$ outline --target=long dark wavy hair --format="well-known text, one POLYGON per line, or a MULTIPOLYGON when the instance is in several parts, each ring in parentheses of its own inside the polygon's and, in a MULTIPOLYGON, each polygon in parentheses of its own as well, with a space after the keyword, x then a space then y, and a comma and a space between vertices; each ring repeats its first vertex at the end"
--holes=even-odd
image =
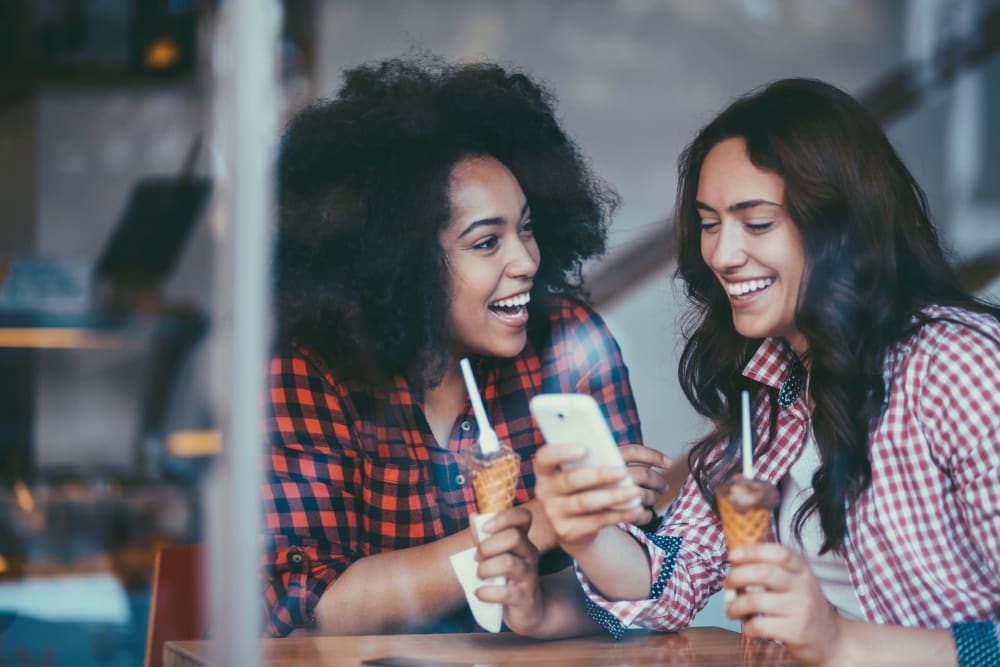
POLYGON ((693 446, 688 462, 703 494, 715 506, 714 488, 739 467, 739 395, 742 390, 763 391, 741 372, 763 340, 744 338, 735 330, 728 296, 701 256, 700 217, 695 205, 701 167, 711 148, 729 138, 743 138, 753 165, 778 175, 784 180, 785 208, 800 232, 807 264, 794 323, 808 343, 810 390, 815 406, 812 424, 822 462, 812 481, 814 492, 794 518, 796 535, 808 515, 817 511, 825 539, 820 553, 842 549, 846 531, 846 509, 872 481, 867 441, 870 427, 879 416, 884 397, 883 363, 890 348, 930 320, 919 312, 930 304, 953 305, 998 316, 998 310, 969 296, 960 286, 941 248, 929 214, 925 195, 876 123, 858 101, 837 88, 813 79, 780 80, 737 100, 700 131, 680 157, 677 214, 679 237, 679 276, 683 279, 691 308, 685 322, 686 341, 679 367, 680 384, 696 410, 712 420, 713 431, 693 446))
POLYGON ((492 64, 449 64, 426 54, 350 68, 335 99, 320 101, 298 114, 287 126, 280 149, 278 169, 279 228, 275 255, 277 342, 280 346, 296 339, 317 351, 341 376, 375 384, 403 375, 417 392, 441 381, 449 343, 445 322, 449 306, 449 276, 438 234, 450 223, 448 188, 452 167, 469 156, 492 155, 513 172, 529 203, 541 260, 534 282, 531 322, 542 323, 550 294, 582 296, 582 262, 604 252, 607 225, 620 200, 612 188, 593 174, 574 143, 557 123, 552 94, 523 73, 492 64))

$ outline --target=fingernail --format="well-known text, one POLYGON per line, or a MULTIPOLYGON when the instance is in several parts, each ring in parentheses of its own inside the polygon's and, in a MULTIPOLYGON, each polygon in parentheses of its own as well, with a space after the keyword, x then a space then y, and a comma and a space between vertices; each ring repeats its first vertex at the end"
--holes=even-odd
POLYGON ((730 555, 731 560, 738 560, 744 558, 745 554, 745 549, 742 547, 738 547, 732 551, 730 555))

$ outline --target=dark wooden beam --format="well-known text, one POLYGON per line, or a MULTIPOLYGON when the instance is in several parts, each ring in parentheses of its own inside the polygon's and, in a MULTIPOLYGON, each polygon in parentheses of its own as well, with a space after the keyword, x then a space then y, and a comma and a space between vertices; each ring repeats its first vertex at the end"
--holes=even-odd
POLYGON ((677 241, 673 223, 670 219, 663 219, 656 224, 653 230, 621 251, 617 252, 609 261, 598 266, 593 274, 587 276, 586 285, 592 303, 598 307, 610 303, 627 291, 671 264, 676 260, 677 250, 677 241))

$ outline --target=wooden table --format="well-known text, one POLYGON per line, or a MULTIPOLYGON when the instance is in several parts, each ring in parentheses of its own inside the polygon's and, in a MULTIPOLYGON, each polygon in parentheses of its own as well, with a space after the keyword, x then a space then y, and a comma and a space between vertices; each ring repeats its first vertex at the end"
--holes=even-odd
MULTIPOLYGON (((792 667, 797 665, 782 646, 773 643, 744 639, 740 634, 718 628, 701 627, 674 633, 632 633, 618 643, 606 635, 551 641, 534 640, 509 634, 394 635, 269 639, 262 640, 262 665, 266 667, 299 667, 319 665, 326 667, 357 667, 366 659, 401 656, 417 660, 411 664, 426 667, 613 667, 617 666, 706 667, 792 667)), ((206 667, 210 665, 211 640, 166 642, 164 667, 206 667)))

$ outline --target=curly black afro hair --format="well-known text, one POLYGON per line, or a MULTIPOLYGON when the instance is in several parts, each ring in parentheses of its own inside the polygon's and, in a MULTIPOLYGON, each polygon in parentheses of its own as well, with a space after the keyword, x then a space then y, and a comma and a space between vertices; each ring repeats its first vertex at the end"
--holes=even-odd
POLYGON ((614 190, 596 176, 556 120, 551 93, 525 75, 494 64, 448 64, 428 55, 369 64, 350 69, 336 98, 315 103, 297 115, 285 129, 278 163, 279 223, 275 261, 278 345, 297 339, 321 354, 342 375, 375 384, 401 374, 415 387, 431 387, 440 380, 447 351, 448 273, 438 235, 450 222, 448 187, 452 167, 467 156, 490 155, 504 164, 516 176, 531 207, 534 232, 541 254, 532 300, 533 315, 542 315, 553 294, 582 295, 582 262, 604 252, 607 225, 620 200, 614 190))

